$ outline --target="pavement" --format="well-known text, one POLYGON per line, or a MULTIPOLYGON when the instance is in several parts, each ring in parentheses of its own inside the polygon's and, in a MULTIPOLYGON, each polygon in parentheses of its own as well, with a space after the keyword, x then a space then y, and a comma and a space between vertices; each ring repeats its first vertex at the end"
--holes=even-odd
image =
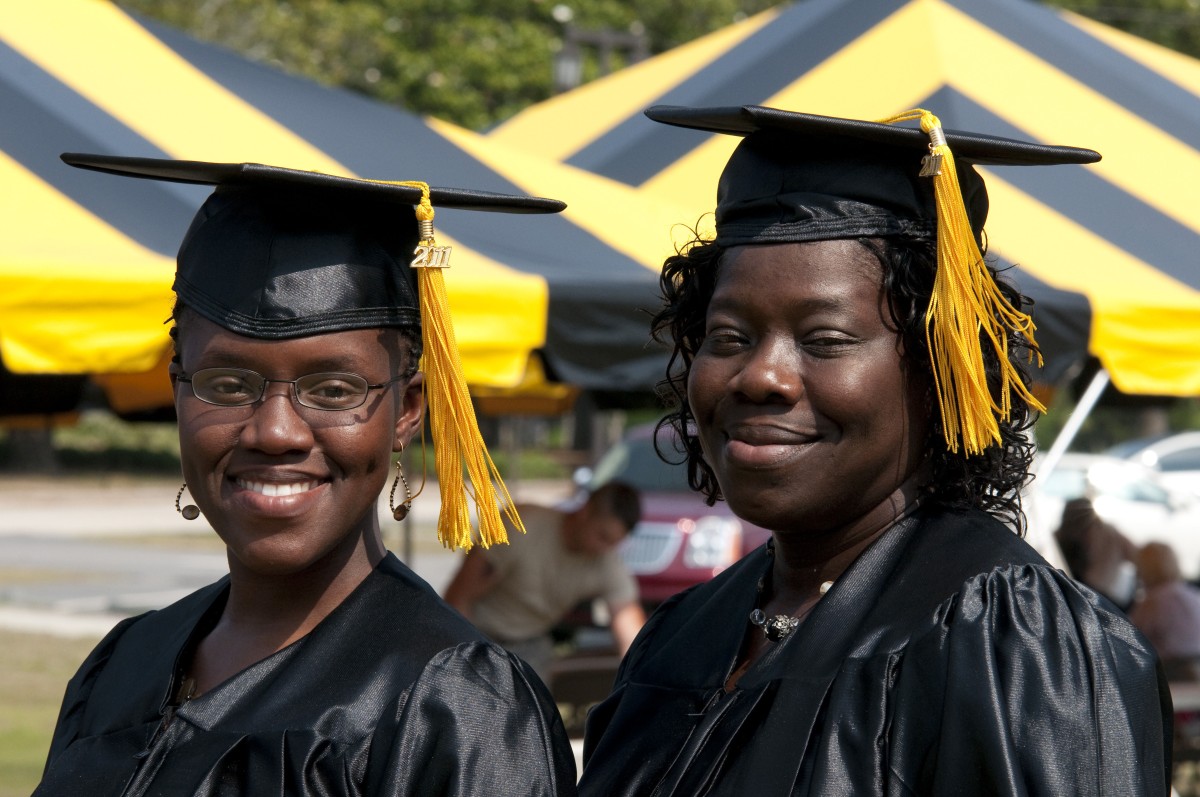
MULTIPOLYGON (((203 518, 187 522, 173 509, 178 482, 122 476, 88 478, 70 477, 37 477, 0 474, 0 628, 79 637, 100 637, 122 618, 164 606, 228 572, 222 545, 203 518)), ((440 592, 457 568, 461 555, 444 550, 437 542, 435 532, 439 504, 436 484, 430 484, 414 502, 412 513, 402 525, 391 520, 384 494, 379 504, 386 545, 440 592)), ((554 503, 569 497, 570 485, 564 482, 527 481, 507 485, 518 502, 554 503)))

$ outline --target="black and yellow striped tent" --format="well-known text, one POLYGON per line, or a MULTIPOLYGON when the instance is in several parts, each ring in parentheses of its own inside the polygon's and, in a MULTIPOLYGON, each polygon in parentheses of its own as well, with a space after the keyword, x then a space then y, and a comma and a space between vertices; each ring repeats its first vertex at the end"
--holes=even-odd
MULTIPOLYGON (((110 178, 65 167, 57 158, 64 150, 228 162, 252 161, 378 179, 422 179, 432 184, 560 197, 571 205, 562 216, 536 217, 445 211, 438 214, 439 237, 455 247, 447 283, 468 379, 483 392, 552 381, 605 390, 647 389, 661 372, 661 353, 647 348, 646 319, 639 309, 653 295, 658 266, 670 245, 665 231, 677 215, 612 181, 482 139, 468 131, 283 74, 158 25, 130 17, 105 0, 41 0, 0 3, 0 260, 0 359, 7 374, 93 374, 105 385, 118 410, 134 411, 170 402, 164 369, 175 248, 206 191, 198 187, 110 178)), ((5 410, 38 412, 39 406, 21 407, 21 391, 9 391, 5 410)))
POLYGON ((827 115, 874 119, 917 106, 935 111, 947 127, 1098 149, 1105 157, 1097 166, 988 170, 992 209, 988 225, 989 252, 1002 264, 1019 264, 1013 272, 1024 289, 1040 301, 1034 317, 1050 339, 1079 325, 1088 346, 1123 392, 1154 395, 1200 396, 1200 62, 1082 18, 1022 0, 797 0, 525 111, 489 135, 489 140, 523 146, 688 207, 679 221, 693 221, 714 203, 716 176, 736 141, 649 123, 639 111, 652 104, 699 106, 762 104, 827 115))

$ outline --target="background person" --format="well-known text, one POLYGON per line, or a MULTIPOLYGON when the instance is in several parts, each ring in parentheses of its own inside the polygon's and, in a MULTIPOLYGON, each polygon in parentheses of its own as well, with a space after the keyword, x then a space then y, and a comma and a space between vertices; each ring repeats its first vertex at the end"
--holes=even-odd
POLYGON ((1137 568, 1142 588, 1129 613, 1130 620, 1147 636, 1163 661, 1169 680, 1197 680, 1200 676, 1200 590, 1183 579, 1176 554, 1167 543, 1151 542, 1142 546, 1137 553, 1137 568))
POLYGON ((1169 701, 1151 647, 1121 614, 1045 562, 1020 536, 1019 489, 1028 481, 1032 398, 1023 364, 1032 344, 1020 294, 999 280, 978 251, 987 204, 983 182, 970 164, 1090 162, 1096 153, 943 130, 934 115, 917 111, 922 130, 744 105, 740 108, 651 108, 646 115, 660 122, 742 136, 717 185, 716 240, 699 240, 665 262, 660 282, 665 299, 653 329, 674 348, 666 385, 678 402, 668 418, 686 448, 691 484, 750 523, 772 530, 772 541, 709 581, 668 600, 652 616, 621 665, 613 693, 588 715, 580 792, 584 797, 734 795, 1166 795, 1170 785, 1169 701))
MULTIPOLYGON (((431 215, 430 203, 480 209, 474 192, 360 181, 264 166, 73 156, 67 162, 114 173, 217 185, 196 216, 179 251, 171 362, 185 481, 197 507, 177 507, 189 518, 202 512, 227 547, 229 575, 165 608, 123 621, 102 640, 69 684, 37 795, 521 795, 574 794, 574 758, 549 694, 527 666, 486 639, 439 599, 432 589, 383 547, 376 500, 388 480, 392 455, 410 442, 424 423, 424 395, 447 401, 461 385, 428 381, 417 370, 422 351, 440 367, 444 341, 421 333, 421 312, 440 298, 421 275, 420 302, 410 264, 420 237, 413 209, 431 215)), ((493 209, 535 213, 562 209, 554 200, 485 196, 493 209)), ((480 513, 497 512, 483 500, 480 513)))
POLYGON ((1136 560, 1138 548, 1114 527, 1098 516, 1089 498, 1076 498, 1065 503, 1060 524, 1054 535, 1073 577, 1110 600, 1123 611, 1128 610, 1133 602, 1138 578, 1136 560))
POLYGON ((608 482, 591 493, 580 507, 570 511, 535 505, 520 505, 518 509, 528 534, 510 536, 510 546, 471 550, 445 590, 445 599, 493 639, 528 662, 548 684, 554 651, 550 631, 570 611, 586 600, 602 599, 608 607, 613 637, 619 653, 624 654, 645 621, 636 582, 615 550, 641 518, 640 497, 635 488, 620 482, 608 482))

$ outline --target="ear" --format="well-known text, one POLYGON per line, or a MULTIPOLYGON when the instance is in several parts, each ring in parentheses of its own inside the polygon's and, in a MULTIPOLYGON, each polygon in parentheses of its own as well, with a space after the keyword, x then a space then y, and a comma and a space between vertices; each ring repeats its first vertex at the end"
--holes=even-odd
POLYGON ((417 372, 402 391, 401 404, 394 429, 393 451, 398 452, 403 450, 420 432, 424 420, 425 406, 425 401, 423 389, 423 373, 417 372))

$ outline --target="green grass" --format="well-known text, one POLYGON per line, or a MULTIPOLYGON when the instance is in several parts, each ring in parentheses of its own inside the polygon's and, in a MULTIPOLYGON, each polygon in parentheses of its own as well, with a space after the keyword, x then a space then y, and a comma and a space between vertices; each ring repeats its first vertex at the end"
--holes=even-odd
POLYGON ((0 768, 0 797, 27 797, 39 782, 66 684, 98 639, 66 639, 43 635, 0 631, 0 768))
MULTIPOLYGON (((175 423, 149 422, 129 423, 105 411, 88 411, 81 414, 77 424, 53 429, 50 434, 57 475, 89 474, 172 475, 180 473, 178 435, 175 423)), ((0 469, 28 472, 29 455, 22 450, 17 441, 19 433, 0 428, 0 469)), ((42 457, 33 458, 35 462, 43 462, 42 457)))

